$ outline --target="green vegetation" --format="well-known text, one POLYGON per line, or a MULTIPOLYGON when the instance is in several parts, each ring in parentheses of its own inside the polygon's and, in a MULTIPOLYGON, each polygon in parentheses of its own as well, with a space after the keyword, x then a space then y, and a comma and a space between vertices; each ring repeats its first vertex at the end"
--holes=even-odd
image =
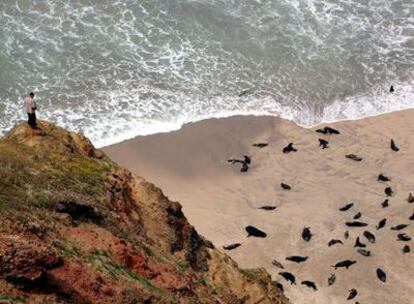
POLYGON ((2 304, 6 304, 23 303, 27 303, 27 302, 26 298, 22 297, 18 297, 14 296, 0 294, 0 303, 2 304))

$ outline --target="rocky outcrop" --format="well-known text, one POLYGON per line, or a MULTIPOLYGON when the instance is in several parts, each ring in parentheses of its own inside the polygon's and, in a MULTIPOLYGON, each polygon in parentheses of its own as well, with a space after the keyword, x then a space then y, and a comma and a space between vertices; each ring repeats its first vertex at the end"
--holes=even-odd
POLYGON ((261 270, 242 270, 226 255, 214 248, 213 244, 202 237, 186 219, 179 203, 170 201, 159 188, 114 163, 103 153, 95 148, 86 137, 41 121, 39 130, 33 130, 22 124, 14 127, 0 144, 0 298, 14 302, 24 301, 31 303, 235 303, 288 303, 287 299, 275 289, 268 274, 261 270))

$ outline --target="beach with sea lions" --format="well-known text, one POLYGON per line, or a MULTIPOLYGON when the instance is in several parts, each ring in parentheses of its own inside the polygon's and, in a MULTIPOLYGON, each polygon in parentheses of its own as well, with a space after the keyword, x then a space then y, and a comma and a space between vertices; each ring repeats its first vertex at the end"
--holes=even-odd
POLYGON ((185 125, 178 131, 139 137, 103 149, 112 159, 162 188, 168 197, 181 203, 186 216, 199 232, 238 262, 242 268, 265 267, 279 288, 283 290, 292 303, 310 304, 353 303, 368 304, 373 303, 414 304, 414 195, 414 110, 406 110, 358 120, 322 124, 313 128, 303 128, 290 121, 270 116, 241 116, 206 120, 185 125))

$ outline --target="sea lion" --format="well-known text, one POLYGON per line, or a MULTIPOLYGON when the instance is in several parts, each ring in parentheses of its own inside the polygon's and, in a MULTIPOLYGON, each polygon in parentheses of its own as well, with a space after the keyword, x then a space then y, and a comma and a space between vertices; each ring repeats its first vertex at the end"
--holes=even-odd
POLYGON ((293 143, 289 143, 288 145, 283 148, 283 153, 287 154, 288 153, 293 152, 297 152, 297 149, 293 147, 293 143))
POLYGON ((308 258, 308 256, 290 256, 285 259, 292 262, 295 262, 299 264, 306 261, 308 258))
POLYGON ((386 208, 389 207, 389 201, 390 200, 386 199, 381 203, 382 208, 386 208))
POLYGON ((245 155, 243 159, 244 160, 236 159, 229 159, 226 161, 233 164, 237 163, 241 163, 242 164, 240 172, 247 172, 249 168, 248 165, 252 164, 251 163, 251 159, 250 157, 245 155))
POLYGON ((348 203, 350 204, 346 204, 345 206, 339 208, 340 211, 346 211, 353 207, 354 203, 348 203))
POLYGON ((315 283, 311 281, 305 280, 307 281, 302 281, 301 284, 305 285, 305 286, 314 290, 315 291, 317 291, 318 290, 315 283))
POLYGON ((353 219, 355 220, 360 218, 362 216, 361 212, 358 212, 358 213, 354 215, 353 219))
POLYGON ((282 189, 283 188, 285 190, 291 190, 291 186, 287 184, 282 182, 280 185, 282 189))
POLYGON ((352 154, 348 154, 344 156, 347 158, 358 162, 362 161, 362 158, 357 156, 358 155, 352 154))
POLYGON ((393 93, 395 90, 393 85, 391 85, 389 91, 389 92, 393 93))
POLYGON ((333 128, 326 126, 325 127, 321 129, 317 129, 316 132, 321 133, 325 135, 333 135, 331 134, 339 135, 340 133, 341 132, 333 128))
POLYGON ((338 243, 343 245, 343 242, 341 240, 335 239, 333 239, 328 242, 328 246, 330 247, 336 244, 338 244, 338 243))
POLYGON ((346 222, 346 226, 351 227, 364 227, 368 225, 367 223, 357 221, 354 221, 350 222, 346 222))
POLYGON ((387 219, 386 218, 382 218, 384 219, 380 220, 376 228, 378 229, 376 230, 383 229, 381 228, 385 227, 387 219))
POLYGON ((323 139, 319 138, 319 146, 323 149, 329 148, 328 146, 329 142, 323 139))
POLYGON ((271 211, 276 209, 278 207, 274 206, 272 206, 264 205, 266 206, 262 206, 257 209, 267 210, 265 211, 271 211))
POLYGON ((394 192, 391 187, 387 187, 384 189, 384 193, 389 197, 390 197, 392 196, 394 192))
POLYGON ((251 91, 249 90, 245 90, 241 91, 238 95, 238 97, 242 97, 246 95, 251 91))
POLYGON ((408 198, 407 199, 408 204, 409 203, 414 203, 414 197, 410 191, 408 198))
POLYGON ((376 272, 377 274, 378 279, 384 283, 386 282, 387 275, 386 274, 381 268, 377 268, 376 272))
POLYGON ((359 249, 356 251, 362 255, 367 257, 371 255, 371 252, 367 250, 363 249, 359 249))
POLYGON ((411 240, 411 237, 404 233, 401 233, 397 235, 397 241, 402 241, 406 242, 411 240))
POLYGON ((250 226, 246 226, 245 229, 248 235, 246 236, 248 237, 252 236, 256 237, 263 238, 267 237, 267 234, 264 232, 260 230, 253 226, 249 225, 250 226))
POLYGON ((391 180, 390 178, 386 176, 381 173, 378 175, 378 181, 381 182, 386 182, 391 180))
POLYGON ((345 239, 348 239, 349 237, 349 231, 345 231, 344 236, 345 239))
POLYGON ((281 276, 287 281, 291 283, 291 285, 296 285, 295 278, 295 277, 292 273, 286 272, 279 272, 278 274, 281 276))
POLYGON ((264 147, 268 146, 268 143, 256 143, 252 145, 252 146, 260 148, 264 148, 264 147))
POLYGON ((354 247, 358 247, 365 248, 366 246, 366 244, 362 244, 364 243, 360 242, 360 238, 358 237, 357 236, 356 241, 354 247))
POLYGON ((328 285, 330 286, 334 284, 336 280, 336 276, 335 274, 331 274, 331 275, 328 279, 328 285))
POLYGON ((281 269, 284 269, 284 266, 278 261, 274 259, 273 261, 272 259, 272 266, 273 264, 276 268, 277 267, 281 269))
POLYGON ((399 151, 399 149, 395 143, 393 139, 391 139, 390 142, 390 147, 392 151, 397 152, 399 151))
POLYGON ((242 166, 240 170, 242 172, 247 172, 249 168, 247 164, 244 162, 243 161, 242 166))
POLYGON ((404 229, 410 225, 407 224, 401 224, 394 226, 389 229, 397 231, 404 229))
POLYGON ((246 155, 244 155, 244 157, 243 162, 249 165, 251 164, 251 157, 246 155))
POLYGON ((356 289, 350 289, 349 292, 347 299, 347 300, 351 300, 355 298, 356 297, 358 293, 356 289))
POLYGON ((402 249, 402 252, 405 254, 410 252, 411 250, 409 245, 405 245, 402 249))
POLYGON ((375 235, 371 233, 368 231, 364 231, 363 234, 367 239, 370 243, 375 243, 376 241, 375 235))
POLYGON ((272 281, 272 283, 280 292, 284 293, 284 288, 282 284, 278 282, 274 281, 272 281))
POLYGON ((349 267, 356 263, 356 261, 348 260, 343 260, 345 261, 341 261, 332 266, 333 268, 334 266, 335 270, 338 268, 344 268, 349 269, 349 267))
POLYGON ((233 243, 235 244, 224 245, 223 248, 225 250, 232 250, 237 248, 241 246, 241 244, 239 243, 233 243))
POLYGON ((302 232, 302 236, 303 240, 307 241, 308 242, 310 241, 313 235, 311 232, 310 227, 305 227, 302 232))
POLYGON ((409 218, 409 220, 414 220, 414 212, 409 218))

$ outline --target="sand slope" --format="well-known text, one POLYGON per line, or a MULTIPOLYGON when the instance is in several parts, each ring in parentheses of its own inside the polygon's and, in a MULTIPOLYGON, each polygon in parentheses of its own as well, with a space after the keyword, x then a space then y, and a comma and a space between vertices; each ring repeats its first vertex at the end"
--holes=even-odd
POLYGON ((218 245, 240 242, 242 246, 228 253, 243 267, 264 266, 285 288, 286 293, 293 303, 346 303, 349 288, 356 288, 360 294, 354 301, 361 303, 414 303, 414 253, 402 254, 401 249, 407 243, 414 251, 414 242, 396 242, 397 231, 389 230, 391 226, 404 223, 411 225, 402 231, 414 238, 414 222, 407 219, 414 211, 414 205, 406 201, 409 192, 414 192, 414 111, 404 111, 361 120, 340 122, 329 125, 340 130, 340 135, 323 136, 312 129, 301 128, 291 122, 273 117, 237 117, 209 120, 187 125, 175 132, 138 138, 103 149, 116 161, 161 187, 171 199, 180 201, 189 220, 205 236, 218 245), (278 275, 279 269, 270 263, 275 258, 297 277, 298 285, 292 287, 278 275), (226 163, 229 158, 240 157, 245 154, 250 155, 253 163, 247 173, 239 173, 239 166, 226 163), (254 225, 269 234, 266 239, 246 238, 245 225, 254 225), (372 253, 371 257, 363 257, 352 247, 358 234, 372 253), (363 214, 360 220, 369 224, 367 228, 349 228, 344 225, 359 211, 363 214), (357 260, 357 264, 348 269, 335 270, 330 266, 343 259, 357 260), (396 192, 390 200, 390 207, 383 209, 381 205, 385 198, 384 189, 389 184, 396 192), (301 230, 308 225, 315 235, 308 244, 301 239, 301 230), (290 255, 310 256, 308 261, 299 265, 285 260, 290 255), (376 278, 376 267, 381 267, 389 276, 386 284, 376 278), (283 154, 281 148, 292 141, 298 149, 297 153, 283 154), (319 291, 315 292, 299 284, 304 280, 311 280, 317 284, 319 291), (376 234, 377 242, 371 245, 361 233, 366 230, 376 234), (326 138, 330 143, 330 148, 322 151, 318 146, 318 138, 326 138), (344 157, 348 152, 362 156, 363 162, 355 162, 344 157), (395 153, 389 149, 389 138, 394 138, 401 150, 395 153), (390 183, 379 183, 376 178, 382 172, 393 179, 390 183), (374 226, 384 217, 388 219, 386 227, 378 232, 374 226), (354 202, 355 206, 345 213, 337 209, 349 202, 354 202), (327 242, 334 237, 345 242, 328 248, 327 242), (277 205, 276 211, 259 210, 260 205, 277 205), (327 279, 334 272, 338 280, 328 288, 327 279), (279 184, 283 181, 292 186, 292 191, 282 190, 279 184), (251 146, 258 142, 266 142, 270 145, 262 149, 251 146), (346 229, 350 234, 349 240, 343 239, 346 229))

